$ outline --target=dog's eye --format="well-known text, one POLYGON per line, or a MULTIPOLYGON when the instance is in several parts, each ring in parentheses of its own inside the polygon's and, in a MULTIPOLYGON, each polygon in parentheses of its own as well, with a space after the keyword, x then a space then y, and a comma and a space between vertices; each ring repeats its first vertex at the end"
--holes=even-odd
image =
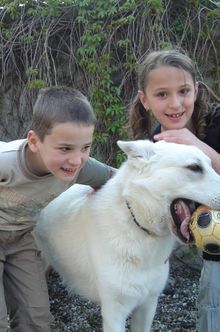
POLYGON ((135 158, 143 158, 143 155, 135 155, 135 158))
POLYGON ((203 171, 202 167, 200 165, 196 164, 191 164, 186 167, 186 168, 194 172, 198 173, 202 173, 203 171))

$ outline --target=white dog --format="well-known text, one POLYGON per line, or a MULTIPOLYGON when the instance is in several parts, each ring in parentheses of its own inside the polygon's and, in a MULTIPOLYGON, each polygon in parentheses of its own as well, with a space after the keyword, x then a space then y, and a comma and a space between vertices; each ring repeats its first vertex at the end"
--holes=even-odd
POLYGON ((95 192, 90 186, 74 185, 49 204, 42 212, 36 228, 37 233, 40 238, 43 249, 53 266, 57 270, 71 290, 100 303, 103 321, 103 332, 124 332, 126 318, 131 314, 131 332, 146 332, 150 331, 157 304, 158 298, 167 281, 169 266, 169 259, 175 240, 174 231, 184 242, 190 242, 190 237, 186 225, 190 217, 190 200, 207 205, 213 208, 220 209, 220 176, 212 169, 210 160, 205 154, 195 147, 162 142, 154 143, 147 141, 139 141, 125 142, 119 141, 118 145, 127 154, 128 158, 119 169, 114 177, 107 182, 101 189, 95 192), (173 220, 172 214, 177 222, 176 226, 173 220), (180 224, 184 220, 184 227, 180 224))

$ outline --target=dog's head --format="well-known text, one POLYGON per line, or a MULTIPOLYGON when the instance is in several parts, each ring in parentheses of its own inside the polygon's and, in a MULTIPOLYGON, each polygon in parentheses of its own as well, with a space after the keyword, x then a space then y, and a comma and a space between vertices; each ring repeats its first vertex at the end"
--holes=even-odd
MULTIPOLYGON (((211 165, 211 160, 199 149, 193 146, 180 144, 168 143, 162 141, 155 143, 145 140, 137 140, 139 141, 122 142, 118 142, 119 147, 126 153, 128 158, 127 163, 130 171, 131 177, 128 181, 128 186, 127 191, 125 183, 125 191, 130 200, 134 199, 136 207, 140 202, 139 217, 143 225, 148 218, 144 215, 154 218, 158 228, 163 224, 167 223, 169 228, 182 242, 189 243, 194 241, 189 231, 188 226, 193 211, 201 204, 206 205, 214 209, 220 209, 220 177, 214 170, 211 165), (133 190, 133 194, 129 194, 129 190, 133 190)), ((157 227, 153 223, 148 227, 157 227)))

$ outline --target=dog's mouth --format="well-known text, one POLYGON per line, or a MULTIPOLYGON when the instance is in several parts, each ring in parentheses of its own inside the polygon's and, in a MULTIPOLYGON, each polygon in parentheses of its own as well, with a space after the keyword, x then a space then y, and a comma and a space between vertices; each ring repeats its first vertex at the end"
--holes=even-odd
POLYGON ((189 228, 189 223, 191 219, 192 214, 195 210, 200 204, 196 202, 190 200, 179 198, 173 201, 170 208, 171 209, 171 213, 174 223, 173 231, 180 240, 185 243, 194 243, 194 238, 189 228))

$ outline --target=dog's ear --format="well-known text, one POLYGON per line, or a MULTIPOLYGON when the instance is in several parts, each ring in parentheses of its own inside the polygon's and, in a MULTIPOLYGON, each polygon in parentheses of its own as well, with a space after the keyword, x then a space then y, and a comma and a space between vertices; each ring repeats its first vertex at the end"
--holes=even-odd
POLYGON ((135 158, 143 158, 148 159, 155 154, 154 148, 154 144, 152 141, 146 140, 138 140, 134 141, 117 141, 117 143, 121 150, 125 152, 127 156, 135 158))

